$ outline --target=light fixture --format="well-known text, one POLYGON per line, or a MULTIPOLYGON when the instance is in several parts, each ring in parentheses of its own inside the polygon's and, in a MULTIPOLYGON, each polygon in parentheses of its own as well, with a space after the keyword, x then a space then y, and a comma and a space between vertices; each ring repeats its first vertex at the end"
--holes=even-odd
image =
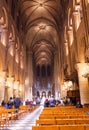
POLYGON ((89 63, 87 63, 87 66, 86 66, 83 74, 81 75, 85 78, 89 78, 89 63))

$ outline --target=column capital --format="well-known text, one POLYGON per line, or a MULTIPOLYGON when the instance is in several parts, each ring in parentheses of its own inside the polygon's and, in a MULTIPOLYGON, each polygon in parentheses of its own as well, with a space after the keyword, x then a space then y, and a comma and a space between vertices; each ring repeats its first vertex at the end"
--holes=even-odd
POLYGON ((72 31, 73 29, 73 25, 69 25, 67 29, 67 31, 72 31))
POLYGON ((73 16, 77 16, 79 13, 76 9, 75 11, 74 9, 73 16))
POLYGON ((68 42, 64 42, 65 46, 68 46, 68 42))
POLYGON ((9 42, 12 44, 15 44, 15 40, 11 38, 9 38, 9 42))

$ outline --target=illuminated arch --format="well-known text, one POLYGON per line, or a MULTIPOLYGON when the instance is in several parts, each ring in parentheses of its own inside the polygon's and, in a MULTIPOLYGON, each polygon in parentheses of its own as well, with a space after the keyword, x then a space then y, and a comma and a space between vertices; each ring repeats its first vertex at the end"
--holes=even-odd
POLYGON ((3 7, 2 8, 2 9, 4 17, 4 26, 7 27, 8 27, 8 18, 6 9, 3 7))

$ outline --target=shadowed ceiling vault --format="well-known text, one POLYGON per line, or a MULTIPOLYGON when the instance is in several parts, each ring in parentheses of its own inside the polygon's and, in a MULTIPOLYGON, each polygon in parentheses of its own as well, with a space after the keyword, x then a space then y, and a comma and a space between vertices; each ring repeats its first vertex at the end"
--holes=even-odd
POLYGON ((21 0, 20 7, 21 5, 21 14, 23 18, 23 23, 25 35, 26 42, 27 48, 29 51, 32 50, 36 65, 37 64, 51 64, 53 59, 53 55, 55 51, 58 47, 58 44, 60 44, 59 35, 59 30, 61 26, 62 18, 63 15, 62 12, 61 0, 21 0))

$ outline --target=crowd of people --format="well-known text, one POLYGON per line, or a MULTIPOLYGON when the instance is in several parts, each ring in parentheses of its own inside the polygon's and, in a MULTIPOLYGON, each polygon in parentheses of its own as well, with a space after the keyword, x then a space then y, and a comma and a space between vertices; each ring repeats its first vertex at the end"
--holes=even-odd
POLYGON ((40 97, 36 97, 36 96, 31 100, 27 99, 25 103, 27 105, 35 105, 33 106, 38 105, 46 107, 50 107, 61 106, 75 106, 77 108, 82 108, 83 106, 79 100, 77 101, 73 99, 71 99, 67 97, 66 97, 59 99, 54 99, 56 98, 52 95, 48 97, 47 97, 43 95, 40 99, 40 97))
MULTIPOLYGON (((40 105, 46 107, 53 107, 58 106, 71 105, 75 105, 77 109, 78 108, 82 108, 83 106, 80 102, 79 100, 76 104, 70 103, 72 102, 68 99, 70 98, 66 99, 67 98, 61 99, 59 100, 58 98, 58 100, 53 97, 55 96, 52 95, 48 98, 47 99, 44 95, 40 100, 40 97, 38 101, 38 98, 34 98, 34 99, 29 101, 28 99, 26 100, 25 105, 40 105)), ((19 96, 15 97, 12 97, 14 98, 10 97, 7 103, 3 100, 1 104, 1 106, 5 107, 6 108, 10 109, 14 108, 19 109, 20 105, 22 105, 23 104, 19 96)))
POLYGON ((60 106, 64 106, 68 105, 72 106, 76 106, 76 108, 82 108, 83 106, 80 102, 80 101, 75 102, 77 103, 72 103, 70 99, 68 97, 66 100, 66 98, 58 100, 56 100, 53 96, 53 94, 50 98, 46 98, 44 102, 44 107, 49 107, 60 106))
POLYGON ((54 99, 56 98, 52 95, 48 97, 47 97, 43 95, 40 99, 40 97, 36 98, 38 97, 35 97, 31 100, 29 102, 28 98, 25 103, 27 105, 35 105, 33 106, 38 105, 46 107, 50 107, 61 106, 66 106, 67 105, 72 106, 76 106, 76 108, 81 108, 84 106, 79 102, 81 101, 76 101, 76 103, 74 99, 71 100, 70 98, 56 99, 54 99))
POLYGON ((2 100, 1 105, 2 106, 8 109, 12 109, 13 108, 19 109, 20 105, 22 104, 21 100, 19 96, 15 97, 12 98, 11 96, 8 101, 9 102, 4 102, 6 101, 2 100))

